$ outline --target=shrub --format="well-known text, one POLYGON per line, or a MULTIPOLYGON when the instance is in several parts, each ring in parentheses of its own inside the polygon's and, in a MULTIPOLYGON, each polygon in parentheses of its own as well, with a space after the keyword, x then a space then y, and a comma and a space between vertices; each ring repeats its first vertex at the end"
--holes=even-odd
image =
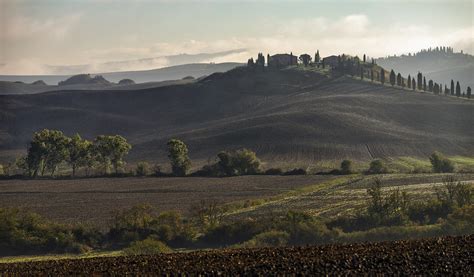
POLYGON ((4 168, 2 164, 0 164, 0 176, 6 175, 5 174, 4 168))
POLYGON ((265 232, 257 235, 252 239, 242 244, 243 247, 276 247, 285 246, 288 244, 290 236, 287 232, 275 230, 272 230, 265 232))
POLYGON ((352 172, 352 161, 348 160, 343 160, 341 163, 340 170, 341 174, 351 174, 352 172))
POLYGON ((123 248, 123 253, 127 255, 151 255, 163 253, 168 253, 172 252, 172 250, 162 242, 154 239, 152 238, 148 238, 146 239, 141 241, 137 241, 133 242, 130 246, 124 249, 123 248))
POLYGON ((145 176, 149 174, 150 170, 150 165, 146 162, 139 162, 136 167, 135 174, 138 176, 145 176))
POLYGON ((371 162, 369 168, 367 172, 369 174, 380 174, 387 173, 388 171, 382 160, 376 159, 371 162))
POLYGON ((445 157, 440 153, 438 152, 434 152, 429 158, 432 165, 432 168, 434 172, 439 173, 447 173, 454 172, 455 167, 452 161, 445 157))
POLYGON ((297 168, 290 170, 284 173, 284 175, 306 175, 307 173, 305 169, 301 168, 297 168))
POLYGON ((200 239, 201 243, 207 246, 227 246, 235 244, 244 242, 249 240, 258 234, 263 232, 267 226, 254 220, 248 219, 230 223, 225 223, 209 229, 200 239))
POLYGON ((279 168, 269 168, 271 169, 267 169, 264 173, 266 175, 281 175, 283 174, 283 170, 279 168))

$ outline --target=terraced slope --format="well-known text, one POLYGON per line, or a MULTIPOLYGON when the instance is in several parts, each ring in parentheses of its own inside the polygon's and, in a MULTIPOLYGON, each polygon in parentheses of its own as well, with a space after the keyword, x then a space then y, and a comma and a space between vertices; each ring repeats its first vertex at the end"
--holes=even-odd
POLYGON ((191 156, 196 165, 205 163, 220 150, 247 147, 257 151, 259 156, 277 166, 287 164, 307 164, 322 160, 339 160, 345 158, 360 160, 392 156, 412 156, 425 157, 436 149, 450 155, 474 156, 474 105, 474 101, 418 93, 356 80, 346 77, 332 78, 313 72, 292 69, 262 72, 240 68, 224 73, 217 73, 196 83, 133 91, 65 91, 34 95, 0 96, 0 156, 3 161, 21 152, 33 132, 43 128, 54 128, 64 130, 67 134, 80 133, 88 139, 100 134, 121 134, 128 138, 134 146, 128 161, 146 160, 153 161, 166 161, 165 142, 172 137, 179 137, 189 145, 191 156))

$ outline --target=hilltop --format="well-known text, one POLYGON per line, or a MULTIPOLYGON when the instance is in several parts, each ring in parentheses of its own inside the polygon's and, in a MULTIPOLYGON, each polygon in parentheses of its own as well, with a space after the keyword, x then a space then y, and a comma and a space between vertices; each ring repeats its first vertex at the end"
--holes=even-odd
POLYGON ((245 147, 255 150, 262 159, 273 164, 308 164, 324 160, 340 160, 346 158, 366 161, 375 158, 402 156, 426 157, 436 149, 448 155, 474 156, 472 119, 474 115, 473 101, 411 91, 358 80, 344 76, 338 77, 296 67, 279 70, 260 70, 242 67, 224 73, 216 73, 196 82, 138 90, 63 91, 34 95, 0 96, 2 108, 0 116, 0 155, 4 160, 12 158, 25 150, 24 146, 33 132, 45 128, 59 129, 70 135, 79 132, 85 137, 91 139, 100 134, 119 134, 127 137, 133 145, 128 161, 147 160, 161 162, 166 161, 166 141, 175 136, 183 140, 189 145, 190 155, 196 165, 212 159, 219 150, 245 147))
POLYGON ((450 80, 459 81, 463 87, 474 87, 474 56, 461 52, 454 52, 452 48, 446 47, 435 47, 412 54, 397 56, 392 56, 377 59, 378 64, 389 70, 393 69, 405 76, 410 75, 414 77, 416 73, 421 72, 425 75, 427 79, 431 79, 436 82, 449 85, 450 80))

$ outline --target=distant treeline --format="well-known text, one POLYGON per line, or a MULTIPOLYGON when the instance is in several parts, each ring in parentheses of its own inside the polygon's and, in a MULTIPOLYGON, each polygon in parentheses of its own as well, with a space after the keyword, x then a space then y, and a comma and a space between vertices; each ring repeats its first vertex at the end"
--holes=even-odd
MULTIPOLYGON (((58 130, 45 129, 35 133, 28 146, 26 155, 17 159, 14 163, 9 163, 4 166, 0 164, 0 176, 13 176, 16 167, 22 172, 22 176, 30 177, 64 175, 64 172, 58 173, 61 164, 69 166, 72 177, 75 177, 78 170, 83 168, 86 176, 105 176, 111 173, 115 176, 178 176, 225 177, 247 175, 305 175, 309 173, 303 168, 296 168, 285 171, 280 168, 263 169, 261 161, 253 151, 245 148, 232 151, 222 151, 217 154, 215 162, 204 166, 198 170, 191 172, 191 159, 189 158, 187 145, 179 139, 172 139, 167 142, 168 156, 171 168, 171 173, 162 172, 161 167, 157 165, 153 167, 146 161, 138 162, 134 170, 126 172, 124 159, 132 147, 125 138, 119 135, 100 135, 91 141, 82 138, 79 134, 69 137, 58 130)), ((454 172, 455 167, 453 162, 438 152, 434 152, 429 158, 432 165, 432 172, 454 172)), ((338 169, 334 169, 328 172, 320 172, 315 174, 345 175, 357 173, 353 168, 353 162, 349 160, 343 160, 338 169)), ((363 173, 368 174, 379 174, 390 173, 390 171, 381 159, 374 159, 363 173)))

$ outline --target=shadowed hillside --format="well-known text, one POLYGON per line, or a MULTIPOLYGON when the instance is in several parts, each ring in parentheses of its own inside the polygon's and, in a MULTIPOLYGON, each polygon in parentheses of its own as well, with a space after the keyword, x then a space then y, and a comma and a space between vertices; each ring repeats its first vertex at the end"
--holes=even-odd
POLYGON ((290 69, 262 71, 243 67, 224 73, 216 73, 198 82, 134 91, 64 91, 33 95, 0 96, 1 111, 0 116, 0 157, 4 160, 12 157, 22 151, 33 132, 45 128, 59 129, 70 135, 78 132, 90 139, 100 134, 122 134, 134 145, 128 160, 135 160, 166 161, 166 140, 177 136, 188 144, 191 158, 196 161, 205 162, 220 150, 247 147, 255 150, 263 160, 277 164, 310 163, 321 160, 339 160, 345 158, 360 160, 392 156, 427 156, 436 149, 450 155, 474 155, 472 120, 474 116, 474 105, 473 101, 409 91, 352 79, 348 77, 331 78, 312 71, 290 69))

